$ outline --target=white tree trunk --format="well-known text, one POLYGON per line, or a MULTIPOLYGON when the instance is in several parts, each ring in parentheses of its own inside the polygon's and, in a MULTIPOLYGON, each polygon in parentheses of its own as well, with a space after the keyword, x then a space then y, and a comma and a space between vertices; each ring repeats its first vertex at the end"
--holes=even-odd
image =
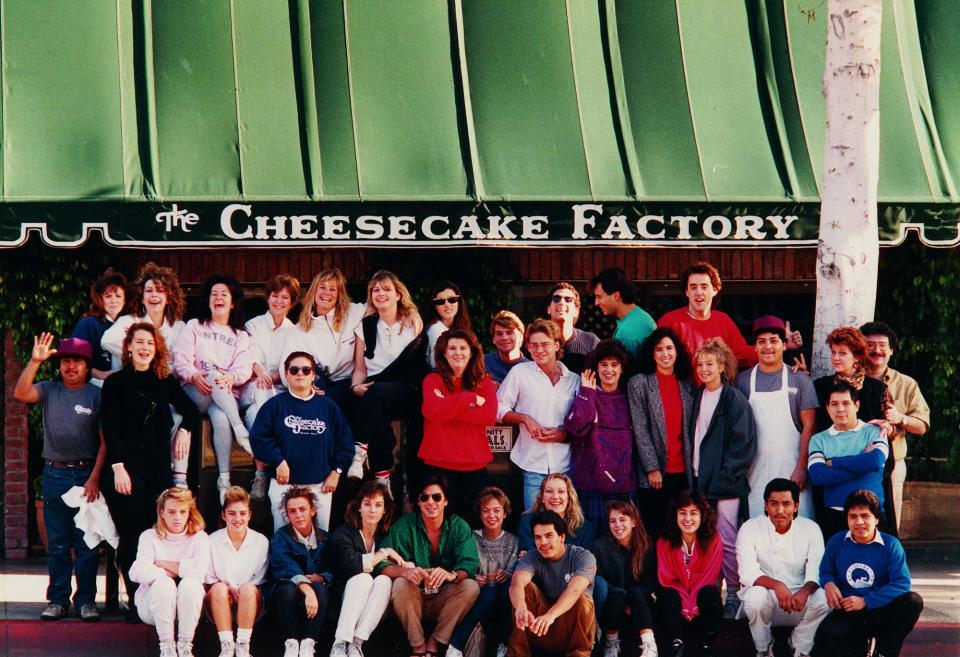
POLYGON ((879 107, 882 0, 829 0, 827 49, 823 85, 826 107, 825 151, 817 268, 817 293, 813 345, 812 374, 817 377, 831 372, 826 337, 835 327, 860 324, 872 320, 875 307, 878 270, 878 251, 877 195, 879 168, 879 107))

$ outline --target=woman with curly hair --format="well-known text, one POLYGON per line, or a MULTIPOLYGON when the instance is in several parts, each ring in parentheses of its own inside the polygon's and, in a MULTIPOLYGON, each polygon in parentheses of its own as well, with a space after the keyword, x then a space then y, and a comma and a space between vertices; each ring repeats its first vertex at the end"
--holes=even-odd
POLYGON ((223 274, 214 274, 205 280, 200 297, 208 303, 201 311, 199 318, 190 320, 181 332, 174 346, 174 368, 187 393, 200 409, 208 413, 213 429, 213 442, 219 474, 217 484, 221 505, 226 491, 230 488, 230 458, 232 439, 236 438, 238 444, 252 455, 248 431, 240 415, 238 402, 240 387, 251 377, 254 358, 251 337, 244 327, 243 310, 243 291, 234 277, 223 274))
POLYGON ((355 352, 351 391, 360 399, 354 428, 357 437, 365 442, 357 442, 354 460, 348 471, 348 478, 362 479, 363 467, 369 456, 369 466, 378 480, 390 487, 390 477, 394 464, 393 450, 396 442, 390 423, 397 418, 414 417, 418 414, 419 390, 427 368, 422 320, 408 289, 392 271, 379 270, 370 279, 367 289, 367 304, 364 318, 355 330, 355 352))
POLYGON ((618 340, 604 340, 588 355, 585 369, 581 372, 579 389, 564 421, 564 427, 572 438, 569 474, 578 492, 585 516, 598 528, 604 524, 605 505, 612 500, 632 500, 637 487, 633 455, 634 449, 628 400, 622 385, 625 381, 622 374, 629 369, 629 356, 618 340))
POLYGON ((833 425, 827 411, 830 392, 835 384, 844 381, 859 391, 860 403, 858 418, 864 422, 881 421, 885 424, 884 415, 884 402, 887 392, 885 383, 866 374, 868 359, 866 338, 858 328, 851 326, 835 328, 827 337, 826 341, 831 351, 830 363, 835 373, 814 379, 814 385, 820 406, 817 410, 815 430, 819 433, 833 425))
MULTIPOLYGON (((186 463, 190 440, 190 428, 196 427, 199 417, 197 409, 170 372, 167 348, 160 330, 150 322, 138 322, 129 327, 122 344, 123 367, 105 380, 101 400, 101 417, 108 464, 103 490, 117 528, 119 537, 117 560, 121 573, 126 577, 135 558, 137 537, 156 520, 154 505, 157 496, 174 482, 179 486, 186 488, 186 472, 171 472, 170 432, 173 425, 172 408, 185 419, 173 439, 174 462, 186 463)), ((132 595, 135 587, 129 585, 128 592, 132 595)))
POLYGON ((437 364, 436 371, 427 375, 423 382, 422 409, 424 420, 424 433, 418 456, 426 465, 429 471, 442 472, 452 484, 449 497, 452 511, 469 521, 477 494, 485 484, 486 466, 493 458, 486 435, 486 427, 496 422, 496 386, 483 369, 483 353, 477 337, 469 330, 454 328, 440 335, 436 345, 437 364))
POLYGON ((101 346, 101 341, 103 336, 126 309, 126 295, 127 279, 123 274, 108 267, 90 287, 91 303, 89 309, 74 328, 70 337, 83 339, 90 343, 94 351, 94 358, 91 364, 91 374, 97 385, 112 372, 111 353, 101 346))
POLYGON ((684 491, 671 502, 661 538, 656 543, 657 573, 660 586, 657 598, 657 609, 663 632, 671 641, 672 656, 683 654, 683 630, 685 624, 698 623, 703 642, 700 648, 700 655, 712 655, 712 644, 721 619, 721 600, 720 591, 716 584, 720 572, 723 552, 723 541, 716 528, 717 517, 713 509, 701 493, 684 491))
POLYGON ((427 340, 427 358, 431 369, 436 367, 437 360, 435 352, 435 348, 438 338, 445 332, 453 328, 471 330, 471 323, 465 298, 456 284, 450 281, 444 281, 434 286, 429 295, 424 320, 425 332, 427 340))
POLYGON ((696 354, 696 368, 702 385, 695 395, 688 435, 687 453, 688 467, 692 474, 695 489, 703 494, 715 508, 718 516, 717 526, 724 543, 723 572, 727 587, 727 605, 724 616, 734 618, 741 603, 736 594, 740 587, 735 548, 741 504, 745 505, 749 487, 747 478, 756 450, 756 425, 752 409, 743 394, 736 388, 737 360, 732 351, 720 337, 705 341, 696 354))

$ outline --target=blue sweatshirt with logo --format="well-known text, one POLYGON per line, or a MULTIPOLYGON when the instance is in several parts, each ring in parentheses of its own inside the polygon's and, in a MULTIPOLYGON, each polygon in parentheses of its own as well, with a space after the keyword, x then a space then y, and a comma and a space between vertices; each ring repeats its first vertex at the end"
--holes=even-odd
POLYGON ((346 469, 350 465, 355 450, 351 430, 338 406, 325 396, 314 394, 308 399, 301 399, 286 391, 266 401, 258 413, 251 432, 250 438, 255 457, 271 466, 277 466, 285 459, 290 468, 290 484, 320 484, 334 468, 346 469))
POLYGON ((877 530, 874 542, 863 544, 855 542, 849 532, 837 533, 827 542, 820 566, 819 575, 821 587, 832 581, 839 589, 844 597, 853 596, 863 597, 868 610, 885 606, 898 597, 910 591, 911 581, 903 547, 897 538, 877 530))

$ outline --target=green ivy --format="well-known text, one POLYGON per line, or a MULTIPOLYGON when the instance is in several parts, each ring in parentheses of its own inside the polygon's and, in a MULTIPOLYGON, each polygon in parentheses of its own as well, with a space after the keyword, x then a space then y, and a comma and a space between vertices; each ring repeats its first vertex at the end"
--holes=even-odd
POLYGON ((956 249, 932 249, 912 241, 908 244, 884 252, 878 284, 877 319, 891 324, 899 338, 899 346, 892 359, 892 366, 916 378, 923 394, 931 409, 931 430, 921 438, 910 438, 909 466, 910 479, 928 479, 957 482, 960 478, 960 407, 957 391, 960 380, 960 262, 956 249))

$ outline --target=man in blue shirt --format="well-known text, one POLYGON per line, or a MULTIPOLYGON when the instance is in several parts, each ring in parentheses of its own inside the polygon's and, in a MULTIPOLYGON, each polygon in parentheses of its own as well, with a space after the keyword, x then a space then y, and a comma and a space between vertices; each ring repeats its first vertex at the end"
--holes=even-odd
POLYGON ((833 610, 820 624, 815 641, 818 654, 841 657, 865 654, 866 643, 871 637, 875 639, 874 657, 895 657, 899 654, 906 636, 911 632, 923 608, 923 598, 910 590, 911 581, 902 545, 895 537, 879 531, 880 503, 878 496, 871 491, 861 489, 850 494, 845 501, 844 510, 849 530, 835 535, 828 541, 820 567, 819 578, 829 607, 833 610))

